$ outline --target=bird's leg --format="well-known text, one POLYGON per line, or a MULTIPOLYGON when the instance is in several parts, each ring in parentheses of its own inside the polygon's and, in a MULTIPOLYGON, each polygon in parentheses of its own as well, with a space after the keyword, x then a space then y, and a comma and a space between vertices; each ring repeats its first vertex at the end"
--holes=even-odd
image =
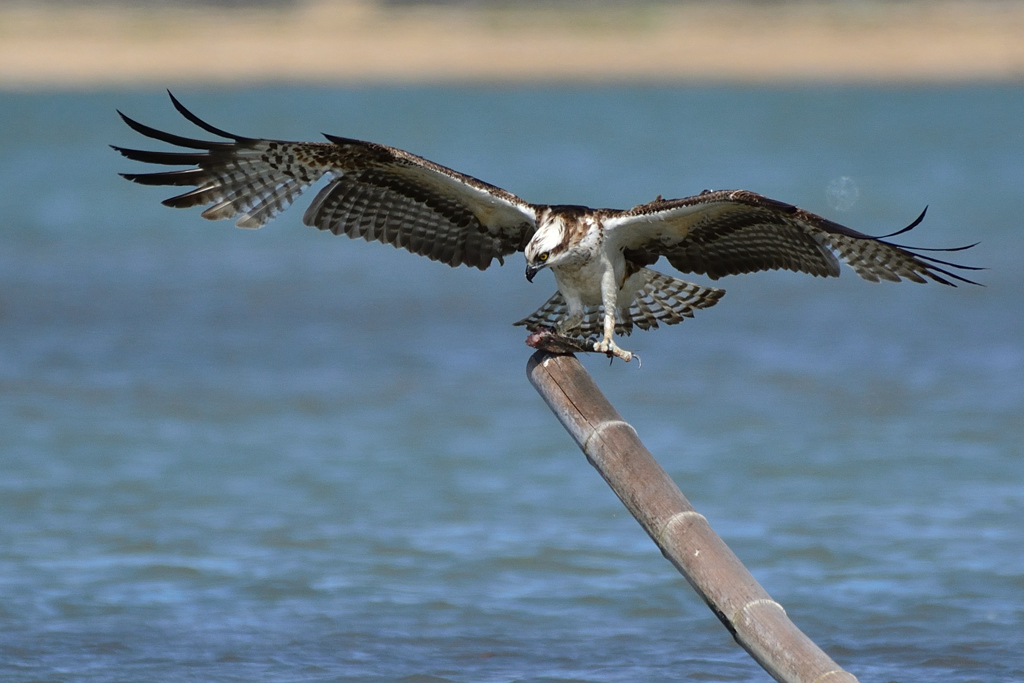
POLYGON ((560 336, 569 337, 573 336, 574 331, 578 332, 581 324, 584 318, 584 311, 581 305, 574 306, 569 303, 567 315, 556 324, 555 330, 560 336))
POLYGON ((604 319, 603 323, 604 331, 602 339, 594 345, 595 351, 610 354, 627 362, 631 361, 633 354, 629 351, 623 350, 615 344, 614 339, 616 316, 616 296, 618 288, 613 268, 609 264, 602 277, 602 295, 604 311, 604 319))
POLYGON ((610 354, 615 357, 618 357, 628 363, 633 357, 632 352, 622 349, 615 343, 613 338, 615 326, 615 317, 614 312, 609 315, 606 311, 604 319, 604 335, 602 339, 594 344, 594 350, 597 352, 610 354))

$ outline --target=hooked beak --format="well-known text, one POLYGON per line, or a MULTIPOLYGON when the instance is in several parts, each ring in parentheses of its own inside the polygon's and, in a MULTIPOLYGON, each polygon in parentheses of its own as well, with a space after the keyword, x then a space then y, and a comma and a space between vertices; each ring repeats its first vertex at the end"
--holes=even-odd
POLYGON ((532 282, 535 276, 542 268, 531 266, 533 265, 527 265, 526 272, 526 278, 528 282, 532 282))

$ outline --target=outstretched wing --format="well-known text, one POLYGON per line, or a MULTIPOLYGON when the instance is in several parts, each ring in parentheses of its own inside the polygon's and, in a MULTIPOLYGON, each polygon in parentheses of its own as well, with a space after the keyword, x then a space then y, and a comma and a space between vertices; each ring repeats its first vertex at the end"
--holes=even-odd
POLYGON ((302 218, 305 224, 335 233, 383 242, 455 266, 464 264, 486 270, 493 260, 523 250, 536 228, 535 208, 509 192, 398 149, 372 143, 330 136, 327 143, 290 142, 249 138, 228 133, 200 120, 171 95, 174 106, 185 118, 207 132, 230 140, 210 142, 187 138, 156 130, 119 113, 128 126, 145 136, 191 150, 184 152, 157 152, 113 147, 127 158, 152 164, 194 166, 188 169, 163 172, 122 174, 125 178, 144 185, 192 186, 196 188, 162 202, 176 208, 211 205, 201 215, 212 220, 238 217, 237 226, 258 229, 288 207, 299 194, 325 175, 332 179, 316 196, 302 218))
MULTIPOLYGON (((683 272, 705 274, 714 279, 727 275, 765 270, 784 269, 828 277, 839 275, 839 256, 863 278, 870 281, 906 279, 921 283, 929 280, 955 286, 953 281, 978 284, 949 270, 980 270, 916 253, 922 251, 961 251, 975 245, 946 249, 919 249, 891 243, 856 231, 791 205, 747 191, 707 191, 694 197, 656 201, 626 211, 609 213, 602 219, 610 241, 624 249, 628 259, 646 266, 665 256, 674 267, 683 272)), ((912 224, 886 238, 906 232, 917 226, 925 216, 923 212, 912 224)))

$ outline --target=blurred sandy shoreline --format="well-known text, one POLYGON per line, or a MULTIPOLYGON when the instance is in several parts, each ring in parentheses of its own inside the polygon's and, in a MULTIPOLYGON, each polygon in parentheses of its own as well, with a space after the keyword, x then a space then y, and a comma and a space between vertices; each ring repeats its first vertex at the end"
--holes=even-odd
POLYGON ((237 9, 195 6, 171 8, 113 5, 0 4, 0 90, 17 90, 268 83, 347 84, 372 83, 542 83, 547 82, 674 83, 895 83, 1024 82, 1024 2, 917 2, 781 3, 726 2, 627 6, 613 4, 466 6, 380 5, 363 0, 331 2, 312 0, 285 8, 237 9))

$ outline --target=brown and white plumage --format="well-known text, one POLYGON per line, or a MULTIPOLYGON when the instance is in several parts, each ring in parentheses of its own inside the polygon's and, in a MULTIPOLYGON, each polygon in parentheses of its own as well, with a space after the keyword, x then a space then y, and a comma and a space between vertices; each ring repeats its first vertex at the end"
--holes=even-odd
MULTIPOLYGON (((324 143, 279 141, 241 137, 211 126, 187 110, 172 96, 174 107, 191 123, 228 141, 208 142, 165 133, 120 115, 138 133, 191 151, 157 152, 114 147, 125 157, 142 162, 191 168, 161 172, 122 174, 140 184, 195 187, 163 202, 172 207, 208 206, 201 215, 209 219, 235 218, 238 227, 259 228, 288 207, 299 194, 326 175, 330 179, 304 212, 303 223, 331 232, 386 243, 452 266, 467 265, 482 269, 518 251, 526 252, 528 280, 542 268, 551 268, 560 289, 543 307, 518 323, 532 330, 552 323, 561 334, 601 338, 594 347, 628 360, 632 355, 615 345, 612 334, 673 324, 718 301, 724 290, 695 285, 646 268, 664 256, 677 270, 719 278, 726 275, 782 268, 822 276, 839 276, 839 258, 866 280, 972 282, 948 269, 973 269, 919 254, 915 250, 860 233, 796 207, 747 191, 706 191, 693 197, 655 201, 626 210, 531 204, 502 189, 393 147, 332 136, 324 143)), ((922 216, 891 237, 914 228, 922 216)))

